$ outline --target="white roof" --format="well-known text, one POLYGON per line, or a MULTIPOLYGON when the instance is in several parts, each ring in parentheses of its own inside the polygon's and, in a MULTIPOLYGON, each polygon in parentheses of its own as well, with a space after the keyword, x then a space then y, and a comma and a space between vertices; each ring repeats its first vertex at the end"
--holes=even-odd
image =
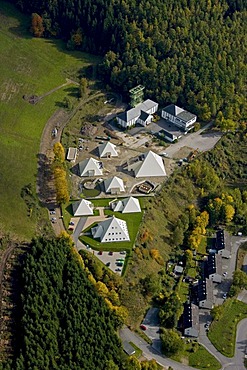
POLYGON ((140 204, 138 199, 133 197, 129 197, 112 203, 112 208, 115 212, 130 213, 134 213, 141 212, 141 209, 140 204))
POLYGON ((91 229, 92 234, 94 239, 95 238, 99 238, 101 242, 113 242, 130 241, 127 225, 126 221, 117 218, 113 217, 109 218, 106 220, 101 222, 95 227, 91 229))
POLYGON ((79 168, 80 176, 102 176, 103 172, 103 168, 102 163, 91 157, 79 163, 79 168))
POLYGON ((90 201, 83 199, 80 201, 76 201, 78 202, 73 203, 72 207, 73 209, 74 216, 86 216, 93 215, 93 205, 90 201))
POLYGON ((117 157, 118 155, 118 154, 115 148, 116 148, 116 145, 113 144, 108 141, 109 142, 102 143, 104 144, 99 145, 98 149, 99 151, 99 155, 100 159, 102 157, 108 156, 117 157))
POLYGON ((107 179, 104 181, 105 191, 106 193, 111 192, 112 189, 119 189, 120 192, 124 192, 125 190, 123 180, 121 178, 114 176, 113 178, 107 179))
POLYGON ((134 173, 135 171, 135 177, 153 177, 166 176, 166 173, 162 157, 151 151, 149 151, 143 155, 143 161, 140 161, 139 165, 135 168, 134 173))
POLYGON ((75 161, 77 154, 77 148, 75 148, 69 147, 67 154, 67 160, 74 161, 75 161))

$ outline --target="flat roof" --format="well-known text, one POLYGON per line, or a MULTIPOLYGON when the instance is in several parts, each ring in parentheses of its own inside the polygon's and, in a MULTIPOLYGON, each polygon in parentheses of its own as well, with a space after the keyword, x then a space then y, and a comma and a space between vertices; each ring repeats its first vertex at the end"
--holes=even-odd
POLYGON ((77 152, 77 148, 69 147, 67 155, 67 160, 74 160, 76 158, 77 152))
POLYGON ((157 133, 163 130, 171 135, 173 135, 177 137, 180 137, 185 134, 183 130, 181 130, 171 122, 162 118, 159 118, 161 119, 157 122, 156 123, 152 122, 149 126, 152 133, 157 133))

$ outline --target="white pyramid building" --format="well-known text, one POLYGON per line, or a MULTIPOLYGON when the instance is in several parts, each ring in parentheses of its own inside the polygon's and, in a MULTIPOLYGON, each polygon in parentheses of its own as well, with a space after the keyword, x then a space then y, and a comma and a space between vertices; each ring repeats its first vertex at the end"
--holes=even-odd
POLYGON ((99 238, 101 242, 113 242, 130 241, 127 225, 126 221, 117 218, 113 217, 107 219, 107 220, 100 222, 97 226, 92 228, 91 230, 93 238, 95 239, 99 238))
POLYGON ((134 213, 141 212, 141 209, 140 204, 138 199, 133 197, 129 197, 121 200, 116 201, 118 202, 113 202, 111 203, 111 207, 115 212, 130 213, 134 213))
POLYGON ((104 182, 105 191, 106 193, 117 194, 123 192, 125 192, 124 184, 122 179, 118 177, 114 176, 113 178, 107 179, 104 182))
POLYGON ((91 176, 102 176, 103 172, 103 167, 102 163, 91 157, 79 163, 79 173, 81 177, 86 176, 90 177, 91 176))
POLYGON ((128 170, 133 170, 136 178, 143 177, 155 177, 166 176, 166 173, 162 157, 151 151, 150 151, 140 156, 139 156, 138 160, 137 160, 133 162, 128 166, 128 170))
POLYGON ((115 148, 116 148, 116 145, 113 144, 108 141, 108 142, 102 144, 98 147, 99 155, 100 158, 105 157, 117 157, 118 155, 118 154, 115 148))
POLYGON ((91 202, 87 200, 83 199, 80 201, 76 201, 78 202, 73 203, 72 207, 74 216, 86 216, 93 215, 93 206, 92 202, 91 202))

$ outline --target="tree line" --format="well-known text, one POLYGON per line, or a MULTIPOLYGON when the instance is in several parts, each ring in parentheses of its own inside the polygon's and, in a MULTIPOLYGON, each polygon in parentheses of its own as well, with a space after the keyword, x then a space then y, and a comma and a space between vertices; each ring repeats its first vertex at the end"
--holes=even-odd
POLYGON ((34 36, 60 37, 66 40, 68 48, 74 48, 103 55, 104 59, 99 69, 100 74, 109 85, 125 94, 135 85, 142 84, 146 87, 146 95, 156 100, 161 104, 176 103, 198 114, 201 119, 206 121, 219 115, 219 121, 227 123, 246 117, 245 92, 247 42, 245 29, 247 0, 186 0, 165 2, 161 0, 93 0, 59 0, 55 1, 13 0, 22 11, 33 14, 31 28, 34 36))

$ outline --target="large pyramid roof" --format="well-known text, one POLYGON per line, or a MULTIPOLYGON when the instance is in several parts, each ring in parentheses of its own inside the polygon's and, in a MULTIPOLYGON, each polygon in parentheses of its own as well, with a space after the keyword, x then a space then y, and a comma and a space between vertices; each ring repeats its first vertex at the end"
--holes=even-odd
POLYGON ((95 227, 91 229, 93 237, 95 238, 99 238, 101 242, 113 242, 130 241, 127 225, 126 221, 116 218, 113 216, 101 222, 95 227))
POLYGON ((141 161, 135 169, 134 171, 135 173, 135 177, 153 177, 166 176, 166 173, 163 161, 161 157, 155 153, 151 151, 149 151, 143 155, 143 161, 141 161))
POLYGON ((80 201, 76 201, 78 202, 73 203, 72 207, 73 209, 74 216, 86 216, 93 215, 93 205, 90 201, 83 199, 80 201))

